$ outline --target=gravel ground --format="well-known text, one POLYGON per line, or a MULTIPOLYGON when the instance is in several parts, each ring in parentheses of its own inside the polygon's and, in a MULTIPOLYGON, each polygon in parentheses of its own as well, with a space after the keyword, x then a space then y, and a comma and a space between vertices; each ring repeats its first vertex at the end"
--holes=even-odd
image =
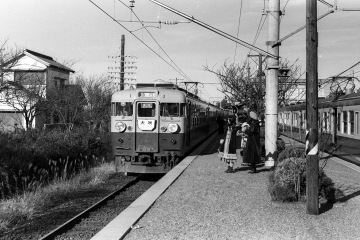
POLYGON ((225 173, 226 164, 218 160, 216 153, 200 156, 190 165, 173 185, 159 198, 148 212, 137 223, 138 227, 130 231, 125 240, 140 239, 236 239, 360 239, 360 230, 358 226, 360 219, 360 172, 349 168, 333 160, 329 160, 325 169, 328 175, 346 195, 341 201, 327 208, 321 209, 321 214, 317 216, 306 214, 306 204, 275 203, 271 201, 267 191, 268 176, 269 172, 264 168, 259 168, 260 172, 256 174, 248 174, 249 169, 246 167, 236 166, 236 172, 231 174, 225 173))

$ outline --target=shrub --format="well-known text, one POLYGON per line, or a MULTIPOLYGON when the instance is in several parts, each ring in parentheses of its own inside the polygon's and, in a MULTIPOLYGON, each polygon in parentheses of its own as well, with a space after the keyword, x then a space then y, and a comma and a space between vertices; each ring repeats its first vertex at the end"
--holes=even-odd
MULTIPOLYGON (((273 201, 293 202, 294 201, 306 201, 306 159, 299 157, 289 157, 291 158, 286 158, 276 164, 274 171, 271 172, 269 176, 269 187, 268 189, 273 201)), ((333 182, 325 173, 321 168, 319 171, 319 197, 326 199, 328 203, 334 203, 336 200, 336 193, 341 190, 336 189, 333 182)), ((295 150, 291 154, 297 153, 295 150)))
POLYGON ((305 147, 303 146, 291 146, 289 147, 284 147, 282 151, 280 152, 277 160, 277 164, 281 162, 285 159, 294 158, 306 158, 305 151, 305 147))

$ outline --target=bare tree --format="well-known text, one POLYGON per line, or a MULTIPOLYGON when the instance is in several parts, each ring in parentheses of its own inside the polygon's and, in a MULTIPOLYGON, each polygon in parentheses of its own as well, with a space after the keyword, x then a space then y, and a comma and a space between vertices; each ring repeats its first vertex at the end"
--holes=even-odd
POLYGON ((6 40, 0 40, 0 87, 8 80, 12 77, 12 72, 7 70, 10 68, 14 67, 19 63, 16 61, 9 62, 9 61, 14 59, 21 54, 21 51, 19 47, 15 45, 14 47, 9 46, 8 39, 4 39, 6 40), (3 67, 6 65, 6 68, 3 67))
POLYGON ((44 109, 43 104, 46 100, 46 94, 45 77, 44 73, 19 72, 15 72, 15 81, 7 81, 2 84, 1 90, 2 96, 0 99, 0 103, 4 104, 9 106, 17 112, 22 114, 25 120, 25 125, 26 129, 32 128, 35 117, 43 113, 44 109))
POLYGON ((85 121, 92 123, 99 127, 103 123, 109 122, 110 116, 111 98, 112 92, 111 83, 108 77, 104 76, 93 76, 86 78, 83 76, 78 76, 75 81, 75 83, 80 85, 85 95, 87 103, 84 113, 85 121))
MULTIPOLYGON (((233 102, 238 102, 261 115, 264 113, 265 107, 265 76, 263 72, 256 71, 252 70, 248 71, 246 63, 238 65, 233 63, 229 64, 225 61, 222 67, 216 70, 211 69, 207 66, 204 67, 206 71, 216 74, 221 85, 222 92, 233 102)), ((279 79, 278 104, 280 105, 288 102, 296 89, 296 85, 302 75, 300 67, 294 64, 289 64, 289 61, 284 61, 281 68, 288 68, 292 71, 290 77, 280 77, 279 79)))
POLYGON ((49 90, 47 99, 46 104, 47 113, 52 115, 57 121, 57 123, 61 123, 65 125, 69 131, 71 130, 75 124, 81 124, 83 121, 84 108, 87 102, 84 94, 82 90, 80 85, 76 85, 70 84, 71 85, 66 85, 60 88, 53 88, 49 90))

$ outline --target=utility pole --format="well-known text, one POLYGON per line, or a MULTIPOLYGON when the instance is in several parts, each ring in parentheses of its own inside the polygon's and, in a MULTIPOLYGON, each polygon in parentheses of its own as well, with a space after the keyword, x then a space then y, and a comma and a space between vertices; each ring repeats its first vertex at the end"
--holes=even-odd
POLYGON ((276 56, 278 58, 267 58, 268 67, 267 69, 266 86, 265 109, 265 167, 274 167, 274 165, 278 155, 276 141, 277 143, 277 137, 278 124, 277 120, 278 116, 278 89, 279 51, 279 46, 272 47, 273 43, 279 40, 280 16, 280 0, 269 0, 268 11, 268 40, 265 44, 268 46, 267 51, 271 54, 276 56))
POLYGON ((120 90, 124 90, 124 83, 125 65, 125 35, 121 35, 121 53, 120 70, 120 90))
POLYGON ((318 72, 317 74, 318 66, 318 51, 317 14, 317 0, 307 0, 306 3, 306 117, 307 121, 306 136, 306 185, 307 207, 307 213, 313 215, 319 215, 319 207, 318 172, 319 168, 318 151, 318 72))

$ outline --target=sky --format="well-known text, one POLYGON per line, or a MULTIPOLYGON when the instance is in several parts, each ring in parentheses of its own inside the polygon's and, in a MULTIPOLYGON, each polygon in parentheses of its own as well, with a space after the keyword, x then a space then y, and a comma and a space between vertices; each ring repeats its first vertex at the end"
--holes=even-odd
MULTIPOLYGON (((145 23, 145 30, 135 16, 125 5, 130 6, 130 0, 91 0, 119 23, 113 20, 88 0, 1 0, 0 17, 0 41, 8 40, 8 45, 23 47, 52 57, 60 62, 69 61, 76 61, 72 68, 76 73, 87 76, 107 74, 109 67, 114 66, 114 59, 108 56, 120 56, 121 35, 125 35, 125 55, 136 56, 136 82, 152 82, 159 79, 166 81, 177 79, 203 83, 198 85, 200 97, 212 102, 223 97, 217 77, 213 74, 204 70, 205 65, 214 70, 219 69, 225 62, 241 64, 248 59, 255 69, 255 58, 247 59, 250 50, 210 31, 194 23, 181 23, 172 25, 145 23), (127 30, 117 23, 123 24, 127 30), (151 33, 151 38, 146 29, 151 33)), ((261 18, 265 19, 267 0, 160 0, 160 2, 205 23, 266 51, 267 31, 267 21, 260 28, 260 33, 255 42, 255 38, 261 18)), ((336 11, 318 22, 319 41, 318 54, 319 64, 318 73, 320 79, 336 75, 360 61, 360 11, 336 11)), ((280 38, 294 31, 306 23, 306 0, 281 0, 280 8, 284 9, 280 27, 280 38)), ((140 20, 148 22, 169 21, 185 21, 187 20, 147 0, 135 0, 133 11, 140 20)), ((306 72, 306 41, 305 30, 302 31, 284 41, 280 47, 280 58, 295 62, 306 72)), ((355 8, 360 10, 360 0, 337 0, 338 8, 355 8)), ((328 7, 318 1, 318 17, 328 11, 328 7)), ((360 66, 353 68, 355 75, 360 79, 360 66)), ((335 0, 326 0, 332 5, 335 0)), ((345 75, 351 74, 348 70, 345 75)))

